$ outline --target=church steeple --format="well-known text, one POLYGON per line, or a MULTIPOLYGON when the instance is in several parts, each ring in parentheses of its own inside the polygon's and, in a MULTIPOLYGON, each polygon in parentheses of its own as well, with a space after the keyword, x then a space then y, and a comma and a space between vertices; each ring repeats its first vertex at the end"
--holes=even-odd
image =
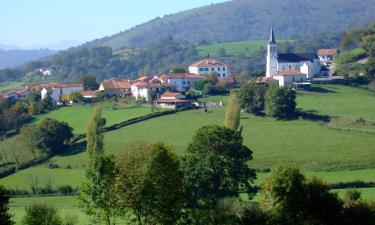
POLYGON ((276 42, 274 32, 273 27, 271 27, 270 38, 269 43, 272 44, 276 44, 276 42))
POLYGON ((276 74, 277 74, 278 68, 278 54, 277 45, 274 33, 273 26, 271 29, 269 42, 267 48, 267 58, 266 75, 267 77, 271 77, 276 74))

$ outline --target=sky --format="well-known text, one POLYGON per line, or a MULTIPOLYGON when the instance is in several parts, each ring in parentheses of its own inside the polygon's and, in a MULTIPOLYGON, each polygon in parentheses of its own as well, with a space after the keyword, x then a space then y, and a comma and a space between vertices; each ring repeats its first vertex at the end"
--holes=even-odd
POLYGON ((158 16, 162 16, 182 11, 189 9, 226 1, 224 0, 0 0, 0 44, 12 45, 19 47, 24 47, 39 44, 47 44, 65 40, 84 42, 114 34, 150 20, 158 16))

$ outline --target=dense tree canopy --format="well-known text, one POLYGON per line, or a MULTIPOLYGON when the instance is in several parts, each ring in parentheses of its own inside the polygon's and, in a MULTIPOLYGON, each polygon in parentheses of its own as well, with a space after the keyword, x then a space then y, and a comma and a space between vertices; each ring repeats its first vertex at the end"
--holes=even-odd
POLYGON ((216 126, 205 126, 198 129, 189 145, 187 150, 189 154, 183 158, 181 166, 184 176, 185 187, 190 197, 190 204, 193 208, 197 207, 201 204, 205 205, 209 207, 214 207, 220 198, 238 196, 240 190, 250 192, 252 182, 255 177, 255 173, 247 166, 247 162, 252 159, 252 151, 243 145, 243 139, 240 132, 227 128, 216 126))

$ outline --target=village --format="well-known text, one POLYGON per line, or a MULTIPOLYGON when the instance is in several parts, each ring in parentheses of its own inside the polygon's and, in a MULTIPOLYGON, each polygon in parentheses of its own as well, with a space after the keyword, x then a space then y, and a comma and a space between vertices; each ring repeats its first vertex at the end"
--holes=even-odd
MULTIPOLYGON (((93 102, 100 95, 110 98, 122 98, 131 97, 139 101, 147 103, 153 103, 162 108, 177 108, 191 105, 194 101, 186 97, 186 93, 192 88, 194 83, 204 79, 211 75, 215 76, 217 82, 229 89, 239 87, 243 81, 239 74, 232 70, 231 66, 219 60, 211 58, 206 58, 190 65, 187 72, 178 73, 161 74, 150 76, 142 76, 135 80, 121 79, 115 77, 101 81, 100 85, 98 90, 84 90, 83 84, 54 83, 47 83, 35 84, 21 89, 8 91, 0 94, 0 99, 5 99, 10 103, 14 103, 18 100, 24 100, 32 91, 39 92, 42 100, 49 96, 60 106, 66 104, 73 104, 74 102, 70 100, 63 102, 62 97, 78 92, 85 102, 93 102)), ((338 49, 320 49, 315 53, 278 53, 278 47, 273 28, 271 28, 269 43, 267 44, 266 72, 265 76, 256 78, 256 82, 278 85, 280 87, 290 87, 294 89, 305 89, 310 87, 315 78, 324 78, 331 79, 334 74, 329 70, 333 65, 333 61, 339 54, 338 49)), ((53 72, 49 69, 39 69, 50 77, 53 72)))

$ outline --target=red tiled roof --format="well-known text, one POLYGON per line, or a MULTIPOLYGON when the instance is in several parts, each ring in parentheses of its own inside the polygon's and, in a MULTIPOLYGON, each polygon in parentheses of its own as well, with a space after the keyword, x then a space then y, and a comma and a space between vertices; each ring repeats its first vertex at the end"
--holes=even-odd
POLYGON ((164 80, 176 78, 187 79, 202 79, 205 77, 196 74, 188 73, 176 73, 172 74, 163 74, 160 78, 164 80))
POLYGON ((116 78, 112 78, 112 79, 102 81, 102 84, 105 89, 129 89, 131 84, 129 80, 120 79, 116 78))
POLYGON ((170 98, 172 97, 176 97, 183 94, 180 93, 178 92, 172 92, 174 93, 170 92, 166 92, 160 96, 161 98, 165 97, 170 98))
POLYGON ((317 56, 332 55, 336 55, 338 53, 338 49, 319 49, 317 53, 319 55, 317 56))
POLYGON ((155 102, 157 103, 188 103, 193 101, 189 99, 188 99, 160 99, 155 102))
POLYGON ((174 87, 174 85, 167 83, 148 83, 139 81, 139 82, 134 83, 130 86, 133 86, 145 88, 153 88, 170 87, 174 87))
POLYGON ((192 67, 196 67, 213 66, 227 66, 226 64, 218 60, 207 58, 209 59, 204 59, 189 66, 192 67))
POLYGON ((87 91, 82 91, 79 93, 83 96, 96 96, 97 94, 97 92, 96 91, 86 90, 87 91))
POLYGON ((289 69, 284 71, 283 71, 273 76, 294 76, 303 75, 307 75, 297 70, 293 69, 289 69))

